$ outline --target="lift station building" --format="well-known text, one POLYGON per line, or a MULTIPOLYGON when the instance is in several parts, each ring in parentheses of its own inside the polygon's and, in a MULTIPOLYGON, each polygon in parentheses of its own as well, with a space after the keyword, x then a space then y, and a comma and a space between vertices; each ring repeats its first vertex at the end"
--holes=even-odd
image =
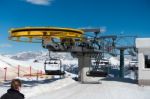
POLYGON ((136 47, 138 50, 138 84, 141 85, 150 85, 150 38, 137 38, 136 41, 136 47))

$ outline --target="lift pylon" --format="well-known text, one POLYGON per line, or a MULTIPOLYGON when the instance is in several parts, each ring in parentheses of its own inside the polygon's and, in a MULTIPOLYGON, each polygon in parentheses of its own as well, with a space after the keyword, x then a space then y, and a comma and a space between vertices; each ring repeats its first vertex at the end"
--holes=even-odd
POLYGON ((93 55, 100 55, 97 60, 97 61, 101 59, 104 57, 103 53, 111 53, 114 48, 113 44, 114 36, 108 37, 110 38, 104 37, 99 38, 98 36, 100 33, 100 29, 75 29, 65 28, 47 27, 27 27, 25 28, 11 29, 10 32, 10 39, 15 41, 30 42, 41 42, 43 47, 49 50, 49 51, 60 52, 67 52, 71 53, 71 55, 78 58, 79 70, 79 81, 83 82, 81 83, 92 82, 98 82, 99 80, 100 79, 96 77, 87 76, 87 72, 89 71, 89 67, 91 66, 91 59, 93 55), (96 35, 89 38, 86 36, 85 35, 86 32, 90 32, 94 34, 92 35, 96 35), (111 42, 108 41, 112 40, 111 41, 111 42))

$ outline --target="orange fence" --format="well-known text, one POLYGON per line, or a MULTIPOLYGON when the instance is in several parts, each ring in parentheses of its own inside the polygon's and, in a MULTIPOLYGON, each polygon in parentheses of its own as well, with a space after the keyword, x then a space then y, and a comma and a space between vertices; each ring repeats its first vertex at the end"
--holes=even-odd
POLYGON ((44 75, 43 71, 41 70, 39 71, 38 69, 38 71, 32 68, 32 66, 26 67, 25 67, 18 65, 19 66, 10 67, 6 67, 4 68, 0 67, 0 81, 4 81, 13 79, 17 77, 27 77, 38 76, 36 75, 40 76, 44 75))

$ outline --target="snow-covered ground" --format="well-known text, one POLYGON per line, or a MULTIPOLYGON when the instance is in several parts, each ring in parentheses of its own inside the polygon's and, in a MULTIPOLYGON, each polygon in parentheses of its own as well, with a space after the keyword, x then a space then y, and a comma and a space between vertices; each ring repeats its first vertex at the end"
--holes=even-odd
MULTIPOLYGON (((77 82, 70 78, 64 78, 66 79, 55 80, 57 81, 52 81, 48 83, 42 83, 43 80, 40 81, 36 83, 31 83, 32 86, 30 86, 30 83, 24 84, 24 86, 21 91, 25 95, 26 99, 150 99, 150 86, 139 86, 136 84, 128 82, 117 81, 113 80, 105 81, 107 80, 101 80, 101 84, 81 84, 78 82, 77 82)), ((4 84, 5 85, 0 85, 0 96, 5 93, 9 86, 4 84)))
MULTIPOLYGON (((77 77, 77 75, 68 72, 67 71, 64 79, 52 79, 42 78, 38 78, 38 82, 36 77, 20 77, 20 78, 23 82, 23 86, 21 92, 25 95, 26 99, 85 99, 119 99, 150 99, 150 86, 139 86, 130 82, 126 82, 115 80, 101 80, 102 84, 80 84, 80 83, 73 80, 72 77, 77 77)), ((25 52, 14 55, 0 55, 0 73, 1 71, 0 80, 0 96, 5 93, 10 86, 10 81, 4 82, 2 80, 4 76, 4 68, 6 67, 8 68, 7 73, 7 77, 10 77, 10 79, 18 77, 17 76, 17 69, 18 65, 19 65, 21 69, 20 74, 24 75, 25 74, 29 74, 29 68, 31 65, 32 69, 32 73, 38 71, 36 70, 40 70, 44 71, 44 62, 47 57, 47 54, 43 52, 39 53, 28 52, 25 52)), ((73 67, 74 68, 78 68, 78 64, 77 59, 72 59, 72 57, 68 54, 65 53, 63 54, 56 53, 58 54, 51 53, 53 57, 60 56, 63 66, 64 66, 71 71, 73 67)), ((120 64, 119 63, 119 59, 116 57, 110 57, 109 60, 111 64, 115 66, 120 64)), ((125 65, 129 64, 129 60, 125 58, 125 65)), ((129 76, 134 77, 134 75, 133 74, 129 74, 125 76, 129 76)))
MULTIPOLYGON (((23 80, 22 83, 23 81, 23 86, 21 90, 21 94, 22 93, 25 95, 26 99, 32 97, 43 94, 43 93, 50 92, 57 90, 71 84, 75 82, 75 81, 70 78, 67 78, 63 79, 52 79, 54 80, 50 79, 46 79, 48 80, 41 79, 37 81, 32 79, 32 80, 21 79, 23 80)), ((6 83, 1 83, 0 86, 0 96, 4 94, 10 87, 10 82, 4 82, 6 83)))
POLYGON ((75 82, 69 85, 64 88, 62 88, 58 90, 51 92, 47 92, 41 95, 35 96, 28 99, 150 99, 150 87, 145 87, 139 86, 135 84, 126 83, 114 81, 102 81, 102 84, 82 84, 75 82))

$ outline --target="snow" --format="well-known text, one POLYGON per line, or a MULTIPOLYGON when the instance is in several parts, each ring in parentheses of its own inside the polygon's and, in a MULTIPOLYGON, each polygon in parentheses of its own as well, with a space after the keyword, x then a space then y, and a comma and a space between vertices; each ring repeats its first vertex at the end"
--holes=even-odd
MULTIPOLYGON (((40 80, 36 83, 35 84, 35 80, 31 79, 33 80, 21 79, 22 80, 28 81, 28 83, 31 82, 31 84, 23 84, 24 87, 22 87, 21 92, 22 93, 24 94, 26 98, 34 97, 35 96, 40 95, 47 92, 51 92, 62 88, 73 83, 75 83, 75 81, 70 78, 66 78, 64 79, 60 79, 55 81, 55 79, 53 82, 53 80, 49 83, 41 84, 44 83, 44 80, 40 80)), ((0 85, 0 96, 4 94, 10 86, 9 84, 7 85, 3 84, 5 85, 1 84, 3 85, 0 85)))
POLYGON ((76 59, 72 60, 62 60, 62 64, 70 65, 73 64, 78 65, 78 60, 76 59))
POLYGON ((25 93, 25 97, 28 98, 36 96, 47 92, 51 92, 57 90, 66 86, 75 82, 70 78, 65 78, 67 79, 63 79, 55 81, 51 83, 45 84, 38 84, 38 86, 26 88, 21 90, 23 91, 20 92, 25 93))
MULTIPOLYGON (((18 71, 18 66, 20 66, 20 76, 22 76, 30 73, 30 65, 32 69, 32 73, 37 73, 37 71, 42 71, 42 73, 46 72, 44 70, 44 62, 47 56, 44 56, 47 54, 43 52, 40 53, 41 56, 38 56, 40 55, 36 53, 32 55, 38 55, 37 56, 37 58, 30 59, 30 58, 28 59, 33 52, 23 52, 21 53, 15 55, 17 56, 13 55, 13 57, 13 59, 11 55, 0 55, 0 70, 1 74, 0 77, 0 81, 3 80, 4 80, 4 72, 5 72, 4 68, 7 67, 7 80, 9 80, 15 78, 18 74, 17 75, 18 71), (19 58, 24 60, 19 60, 14 59, 14 57, 18 57, 19 58), (36 59, 38 59, 38 61, 36 62, 33 61, 36 59), (26 58, 23 58, 22 55, 26 55, 24 57, 26 58), (27 59, 25 60, 23 59, 27 59)), ((62 54, 63 55, 61 56, 59 53, 55 56, 60 55, 60 56, 64 58, 60 60, 62 60, 62 64, 67 66, 70 67, 71 67, 71 63, 72 64, 77 66, 78 63, 76 59, 74 60, 70 60, 70 55, 69 57, 66 53, 62 54), (69 59, 68 61, 65 57, 68 57, 69 59), (66 55, 66 56, 62 56, 64 55, 66 55)), ((56 66, 52 66, 49 68, 47 69, 53 69, 53 67, 55 68, 56 66)))
MULTIPOLYGON (((114 80, 108 80, 110 81, 105 80, 101 80, 102 84, 80 84, 80 83, 73 80, 72 77, 77 77, 78 75, 70 73, 66 71, 65 72, 65 77, 67 78, 61 79, 51 79, 41 78, 39 77, 37 81, 37 77, 26 77, 20 76, 22 77, 17 77, 17 68, 19 64, 20 66, 22 75, 27 74, 29 74, 29 68, 31 65, 32 69, 32 73, 37 72, 37 70, 41 70, 44 71, 44 62, 46 58, 47 58, 46 53, 42 52, 38 54, 37 53, 33 54, 33 52, 24 52, 12 56, 10 55, 0 55, 0 73, 1 71, 0 80, 0 96, 5 93, 10 86, 10 81, 6 82, 2 82, 4 75, 4 68, 6 67, 8 68, 7 75, 9 79, 16 78, 16 77, 22 80, 23 82, 23 86, 21 92, 25 94, 26 99, 77 99, 119 99, 150 99, 150 86, 138 86, 137 84, 133 84, 133 83, 114 80), (34 58, 29 58, 32 54, 34 58), (35 62, 34 61, 35 59, 39 61, 35 62), (26 57, 22 57, 23 54, 26 57), (24 59, 22 60, 17 60, 19 59, 24 59)), ((52 53, 52 56, 60 56, 63 65, 68 66, 66 67, 77 68, 78 66, 78 60, 76 59, 72 59, 70 55, 66 53, 61 54, 59 53, 56 54, 52 53)), ((119 65, 119 59, 116 57, 110 57, 109 60, 112 65, 119 65)), ((129 60, 125 58, 125 65, 129 64, 129 60)), ((131 75, 126 75, 129 76, 134 77, 134 74, 129 74, 131 75)))
POLYGON ((65 76, 67 77, 71 77, 74 78, 79 76, 76 74, 70 73, 66 71, 65 72, 65 76))
POLYGON ((135 84, 122 82, 116 81, 102 81, 101 80, 102 84, 82 84, 75 82, 65 87, 55 91, 51 92, 47 92, 43 94, 29 98, 30 99, 119 99, 150 99, 150 87, 147 87, 139 86, 135 84))
MULTIPOLYGON (((111 65, 120 65, 120 60, 116 57, 110 57, 109 60, 111 65)), ((129 65, 130 60, 126 58, 125 59, 125 65, 129 65)))
MULTIPOLYGON (((101 80, 101 84, 82 84, 78 82, 75 81, 69 77, 70 78, 61 79, 47 83, 41 83, 45 80, 39 80, 39 82, 35 83, 32 82, 31 84, 29 83, 22 85, 25 87, 22 87, 21 92, 25 95, 26 99, 119 99, 150 99, 150 86, 139 86, 136 84, 129 82, 124 82, 120 80, 101 80)), ((0 85, 0 96, 6 92, 9 87, 10 86, 6 84, 5 86, 1 84, 0 85)))
POLYGON ((109 58, 109 62, 110 61, 112 65, 119 65, 119 63, 120 63, 118 59, 114 57, 110 57, 112 58, 109 58))
MULTIPOLYGON (((1 73, 0 77, 0 81, 3 79, 5 70, 3 69, 7 67, 7 79, 11 79, 16 77, 18 74, 17 75, 18 71, 18 66, 20 66, 20 75, 23 76, 25 74, 29 74, 30 66, 32 66, 29 62, 25 61, 21 61, 12 59, 11 58, 0 55, 0 69, 1 73)), ((35 73, 36 71, 33 67, 32 69, 32 73, 35 73)))

